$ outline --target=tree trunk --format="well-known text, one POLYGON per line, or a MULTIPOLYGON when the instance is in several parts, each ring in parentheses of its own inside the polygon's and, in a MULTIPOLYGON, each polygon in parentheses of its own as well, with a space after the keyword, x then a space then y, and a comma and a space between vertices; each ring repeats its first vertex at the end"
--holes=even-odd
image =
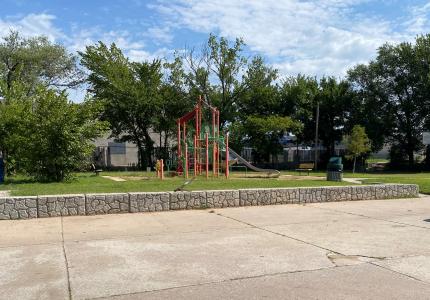
POLYGON ((356 156, 354 155, 353 169, 353 175, 355 173, 356 163, 356 156))
POLYGON ((145 133, 145 150, 146 158, 144 161, 144 167, 152 166, 152 158, 153 146, 153 142, 148 132, 146 130, 145 133))
POLYGON ((408 164, 410 168, 412 168, 414 164, 414 152, 411 146, 412 145, 409 145, 408 150, 408 164))
POLYGON ((425 165, 427 170, 430 170, 430 145, 427 145, 426 148, 426 152, 425 165))
POLYGON ((142 147, 142 143, 139 139, 137 142, 138 152, 138 165, 139 169, 144 170, 144 157, 145 159, 144 151, 145 153, 143 146, 142 147))
POLYGON ((163 150, 162 139, 162 132, 160 129, 159 136, 159 144, 158 155, 158 159, 159 159, 163 158, 164 160, 163 150))
POLYGON ((165 132, 164 139, 164 156, 166 157, 164 157, 166 160, 169 159, 168 143, 168 136, 167 132, 165 132))

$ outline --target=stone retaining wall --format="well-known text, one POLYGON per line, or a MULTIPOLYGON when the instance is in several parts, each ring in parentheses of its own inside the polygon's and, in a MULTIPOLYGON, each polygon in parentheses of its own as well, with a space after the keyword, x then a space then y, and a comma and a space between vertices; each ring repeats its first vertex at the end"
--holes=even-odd
POLYGON ((354 186, 295 188, 257 189, 225 190, 182 192, 134 193, 62 195, 15 197, 0 197, 0 220, 9 219, 24 219, 61 216, 88 215, 123 213, 148 212, 174 210, 216 208, 246 206, 324 202, 361 200, 371 200, 418 197, 419 190, 418 185, 398 184, 354 186))

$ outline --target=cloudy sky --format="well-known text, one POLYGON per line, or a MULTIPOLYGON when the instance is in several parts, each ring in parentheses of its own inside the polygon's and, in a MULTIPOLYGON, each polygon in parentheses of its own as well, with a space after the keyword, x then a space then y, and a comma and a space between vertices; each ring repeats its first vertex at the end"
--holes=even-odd
POLYGON ((358 63, 367 61, 375 56, 377 47, 386 42, 411 41, 418 34, 430 32, 430 0, 241 0, 130 0, 126 1, 100 0, 75 1, 0 0, 0 33, 3 37, 12 28, 27 36, 46 35, 53 41, 64 44, 71 51, 82 50, 85 46, 101 40, 107 43, 114 42, 133 60, 143 60, 158 57, 169 58, 174 50, 201 45, 207 38, 210 32, 230 38, 242 37, 247 44, 246 51, 252 54, 260 54, 283 75, 294 75, 301 73, 320 76, 324 75, 343 76, 348 68, 358 63))

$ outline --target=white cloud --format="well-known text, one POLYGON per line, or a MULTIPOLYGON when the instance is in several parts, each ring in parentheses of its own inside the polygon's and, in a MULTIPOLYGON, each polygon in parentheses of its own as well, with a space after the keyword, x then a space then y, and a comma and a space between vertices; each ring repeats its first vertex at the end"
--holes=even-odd
POLYGON ((151 39, 156 43, 158 44, 163 43, 169 43, 173 40, 173 36, 168 26, 163 26, 161 27, 155 26, 147 29, 145 33, 142 35, 144 36, 151 39))
POLYGON ((0 19, 0 36, 6 36, 12 30, 19 31, 22 36, 29 37, 44 35, 44 36, 48 37, 49 40, 54 41, 65 37, 61 30, 55 27, 53 23, 56 17, 53 15, 47 14, 41 13, 43 14, 30 14, 23 17, 19 19, 13 18, 0 19))
POLYGON ((207 33, 214 32, 229 38, 243 37, 251 50, 261 53, 269 58, 285 74, 292 74, 303 73, 315 75, 333 75, 340 76, 344 75, 347 68, 357 63, 368 61, 376 54, 376 49, 385 42, 397 42, 407 38, 405 34, 397 33, 393 30, 393 24, 377 16, 365 16, 355 13, 354 9, 358 5, 376 0, 311 0, 307 1, 291 0, 238 0, 234 1, 228 0, 213 1, 209 0, 177 0, 171 1, 159 0, 157 4, 150 6, 171 22, 175 22, 177 27, 190 29, 194 31, 207 33))
POLYGON ((411 34, 415 34, 414 35, 423 33, 429 30, 430 28, 429 16, 430 12, 430 2, 427 3, 422 6, 415 6, 411 7, 410 11, 411 17, 403 24, 407 27, 407 31, 411 34))
POLYGON ((66 43, 71 51, 84 51, 86 46, 93 45, 100 41, 108 45, 115 43, 119 48, 125 52, 133 50, 139 50, 144 48, 145 44, 141 41, 135 41, 134 36, 127 31, 104 31, 100 28, 96 27, 91 29, 86 29, 74 30, 70 36, 66 39, 66 43))
MULTIPOLYGON (((115 43, 131 61, 141 61, 167 57, 172 51, 164 47, 154 51, 147 50, 146 45, 143 41, 142 35, 133 34, 126 30, 114 30, 106 31, 99 27, 87 28, 80 28, 76 23, 71 26, 71 33, 67 35, 54 24, 56 16, 42 13, 43 14, 30 14, 25 16, 10 18, 12 17, 0 18, 0 38, 8 35, 11 30, 18 31, 23 37, 31 37, 43 35, 48 37, 50 41, 63 44, 70 52, 75 53, 78 51, 84 51, 86 46, 93 45, 100 41, 108 45, 115 43)), ((155 36, 159 41, 167 42, 171 37, 169 36, 170 32, 168 27, 153 27, 148 30, 148 35, 144 36, 145 39, 150 36, 155 36)), ((70 98, 78 102, 82 101, 85 95, 85 89, 79 88, 75 90, 68 90, 70 98)))

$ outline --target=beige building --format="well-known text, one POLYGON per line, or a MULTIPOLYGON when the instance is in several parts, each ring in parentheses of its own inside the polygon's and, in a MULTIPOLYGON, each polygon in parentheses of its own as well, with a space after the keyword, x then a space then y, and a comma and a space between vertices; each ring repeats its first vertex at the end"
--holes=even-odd
MULTIPOLYGON (((134 143, 124 142, 117 142, 114 138, 110 137, 110 133, 107 133, 104 137, 98 138, 95 142, 96 149, 94 153, 94 160, 97 167, 106 168, 122 168, 124 169, 137 167, 138 163, 138 147, 134 143)), ((155 132, 151 132, 150 135, 154 143, 154 149, 160 148, 160 134, 155 132)), ((168 141, 170 147, 174 146, 175 142, 170 139, 168 141)), ((164 139, 164 134, 162 134, 162 138, 164 139)), ((156 159, 154 156, 154 161, 156 159)))

